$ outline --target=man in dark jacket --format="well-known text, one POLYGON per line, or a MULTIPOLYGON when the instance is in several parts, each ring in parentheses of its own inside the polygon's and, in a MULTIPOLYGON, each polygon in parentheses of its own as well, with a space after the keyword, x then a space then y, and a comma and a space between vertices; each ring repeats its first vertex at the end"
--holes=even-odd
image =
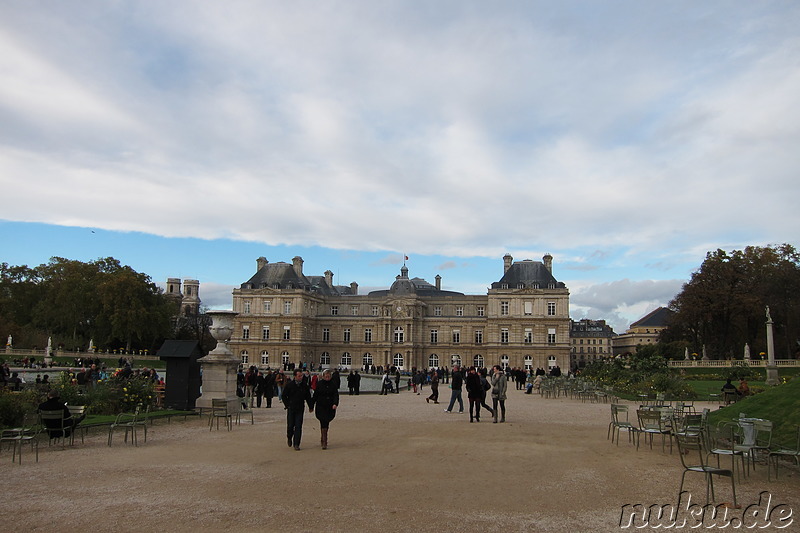
POLYGON ((76 418, 72 417, 71 413, 64 402, 60 398, 59 392, 54 389, 48 393, 47 400, 38 405, 39 411, 63 411, 63 424, 60 420, 45 419, 44 424, 51 438, 69 437, 80 422, 85 418, 85 413, 76 418))
POLYGON ((294 371, 294 379, 289 381, 285 386, 282 397, 287 413, 287 439, 289 448, 293 446, 295 450, 300 450, 300 445, 302 434, 302 430, 304 411, 304 402, 309 406, 309 412, 313 412, 313 406, 310 386, 304 379, 303 372, 299 368, 294 371))
POLYGON ((463 377, 459 367, 456 364, 453 368, 451 376, 451 388, 452 390, 450 402, 445 412, 451 412, 457 399, 459 405, 459 413, 463 413, 464 408, 463 405, 462 395, 463 377))

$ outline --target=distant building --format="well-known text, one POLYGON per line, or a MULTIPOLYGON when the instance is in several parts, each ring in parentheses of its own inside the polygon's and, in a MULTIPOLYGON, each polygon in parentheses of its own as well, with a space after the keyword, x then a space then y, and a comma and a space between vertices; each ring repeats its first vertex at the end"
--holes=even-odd
POLYGON ((630 328, 624 333, 615 337, 613 345, 613 351, 614 355, 629 353, 636 353, 638 345, 642 345, 655 344, 658 340, 660 332, 667 327, 667 322, 673 312, 664 307, 659 307, 639 320, 631 324, 630 328))
POLYGON ((394 366, 407 370, 412 368, 451 367, 455 364, 487 367, 496 364, 515 367, 567 368, 569 361, 569 293, 565 285, 553 277, 551 255, 545 255, 542 261, 515 261, 508 253, 503 259, 503 274, 499 281, 492 283, 486 295, 470 295, 441 289, 441 276, 437 275, 434 285, 421 278, 411 278, 405 263, 389 289, 373 291, 365 295, 358 294, 358 284, 334 285, 332 271, 327 271, 321 276, 306 276, 303 271, 303 258, 295 257, 291 263, 270 263, 263 257, 257 259, 257 273, 233 292, 233 310, 237 312, 230 348, 246 364, 277 367, 289 362, 326 367, 359 368, 366 366, 394 366))
POLYGON ((582 368, 590 362, 609 357, 613 355, 613 340, 616 335, 611 326, 607 325, 605 320, 597 320, 583 319, 579 321, 570 320, 570 369, 582 368))
POLYGON ((201 301, 199 297, 199 280, 187 279, 183 280, 183 292, 180 287, 182 283, 180 278, 167 278, 165 294, 169 297, 181 302, 180 303, 180 316, 194 315, 198 314, 201 301))

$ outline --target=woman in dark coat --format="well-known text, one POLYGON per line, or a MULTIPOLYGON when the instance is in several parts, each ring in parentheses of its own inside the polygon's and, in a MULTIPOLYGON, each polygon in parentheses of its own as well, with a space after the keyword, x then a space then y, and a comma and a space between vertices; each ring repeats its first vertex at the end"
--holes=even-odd
POLYGON ((328 441, 328 432, 330 423, 335 417, 339 401, 338 387, 336 383, 332 378, 331 370, 325 369, 322 374, 322 379, 318 381, 312 400, 312 404, 316 418, 320 421, 321 435, 321 445, 322 449, 327 449, 328 441))

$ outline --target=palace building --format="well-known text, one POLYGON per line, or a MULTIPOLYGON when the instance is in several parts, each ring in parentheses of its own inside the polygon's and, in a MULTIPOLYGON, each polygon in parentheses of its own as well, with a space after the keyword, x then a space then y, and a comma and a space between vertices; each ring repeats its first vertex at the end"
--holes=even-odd
POLYGON ((514 367, 550 369, 555 366, 569 369, 570 343, 569 293, 564 283, 556 281, 552 271, 553 258, 548 254, 540 261, 516 261, 508 254, 503 257, 503 275, 482 295, 470 295, 441 289, 441 276, 436 275, 434 285, 418 277, 411 278, 405 263, 389 289, 359 295, 357 282, 344 286, 334 285, 332 271, 326 271, 321 277, 303 273, 303 258, 295 257, 291 264, 283 262, 271 263, 262 257, 257 260, 257 272, 233 292, 233 309, 237 314, 229 347, 245 364, 276 367, 285 363, 312 364, 318 367, 362 368, 366 365, 395 366, 405 370, 413 368, 451 367, 455 364, 489 367, 495 364, 514 367))

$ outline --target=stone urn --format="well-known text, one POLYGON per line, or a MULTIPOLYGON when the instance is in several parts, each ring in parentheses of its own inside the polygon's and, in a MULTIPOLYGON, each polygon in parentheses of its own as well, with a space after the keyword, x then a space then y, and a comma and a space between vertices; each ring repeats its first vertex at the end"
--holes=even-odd
POLYGON ((228 344, 233 332, 233 323, 236 312, 228 310, 206 311, 206 315, 212 320, 209 331, 217 343, 216 347, 205 356, 199 359, 202 370, 202 379, 201 396, 196 403, 199 408, 210 408, 213 399, 225 399, 233 402, 236 398, 236 382, 239 360, 229 349, 228 344))

